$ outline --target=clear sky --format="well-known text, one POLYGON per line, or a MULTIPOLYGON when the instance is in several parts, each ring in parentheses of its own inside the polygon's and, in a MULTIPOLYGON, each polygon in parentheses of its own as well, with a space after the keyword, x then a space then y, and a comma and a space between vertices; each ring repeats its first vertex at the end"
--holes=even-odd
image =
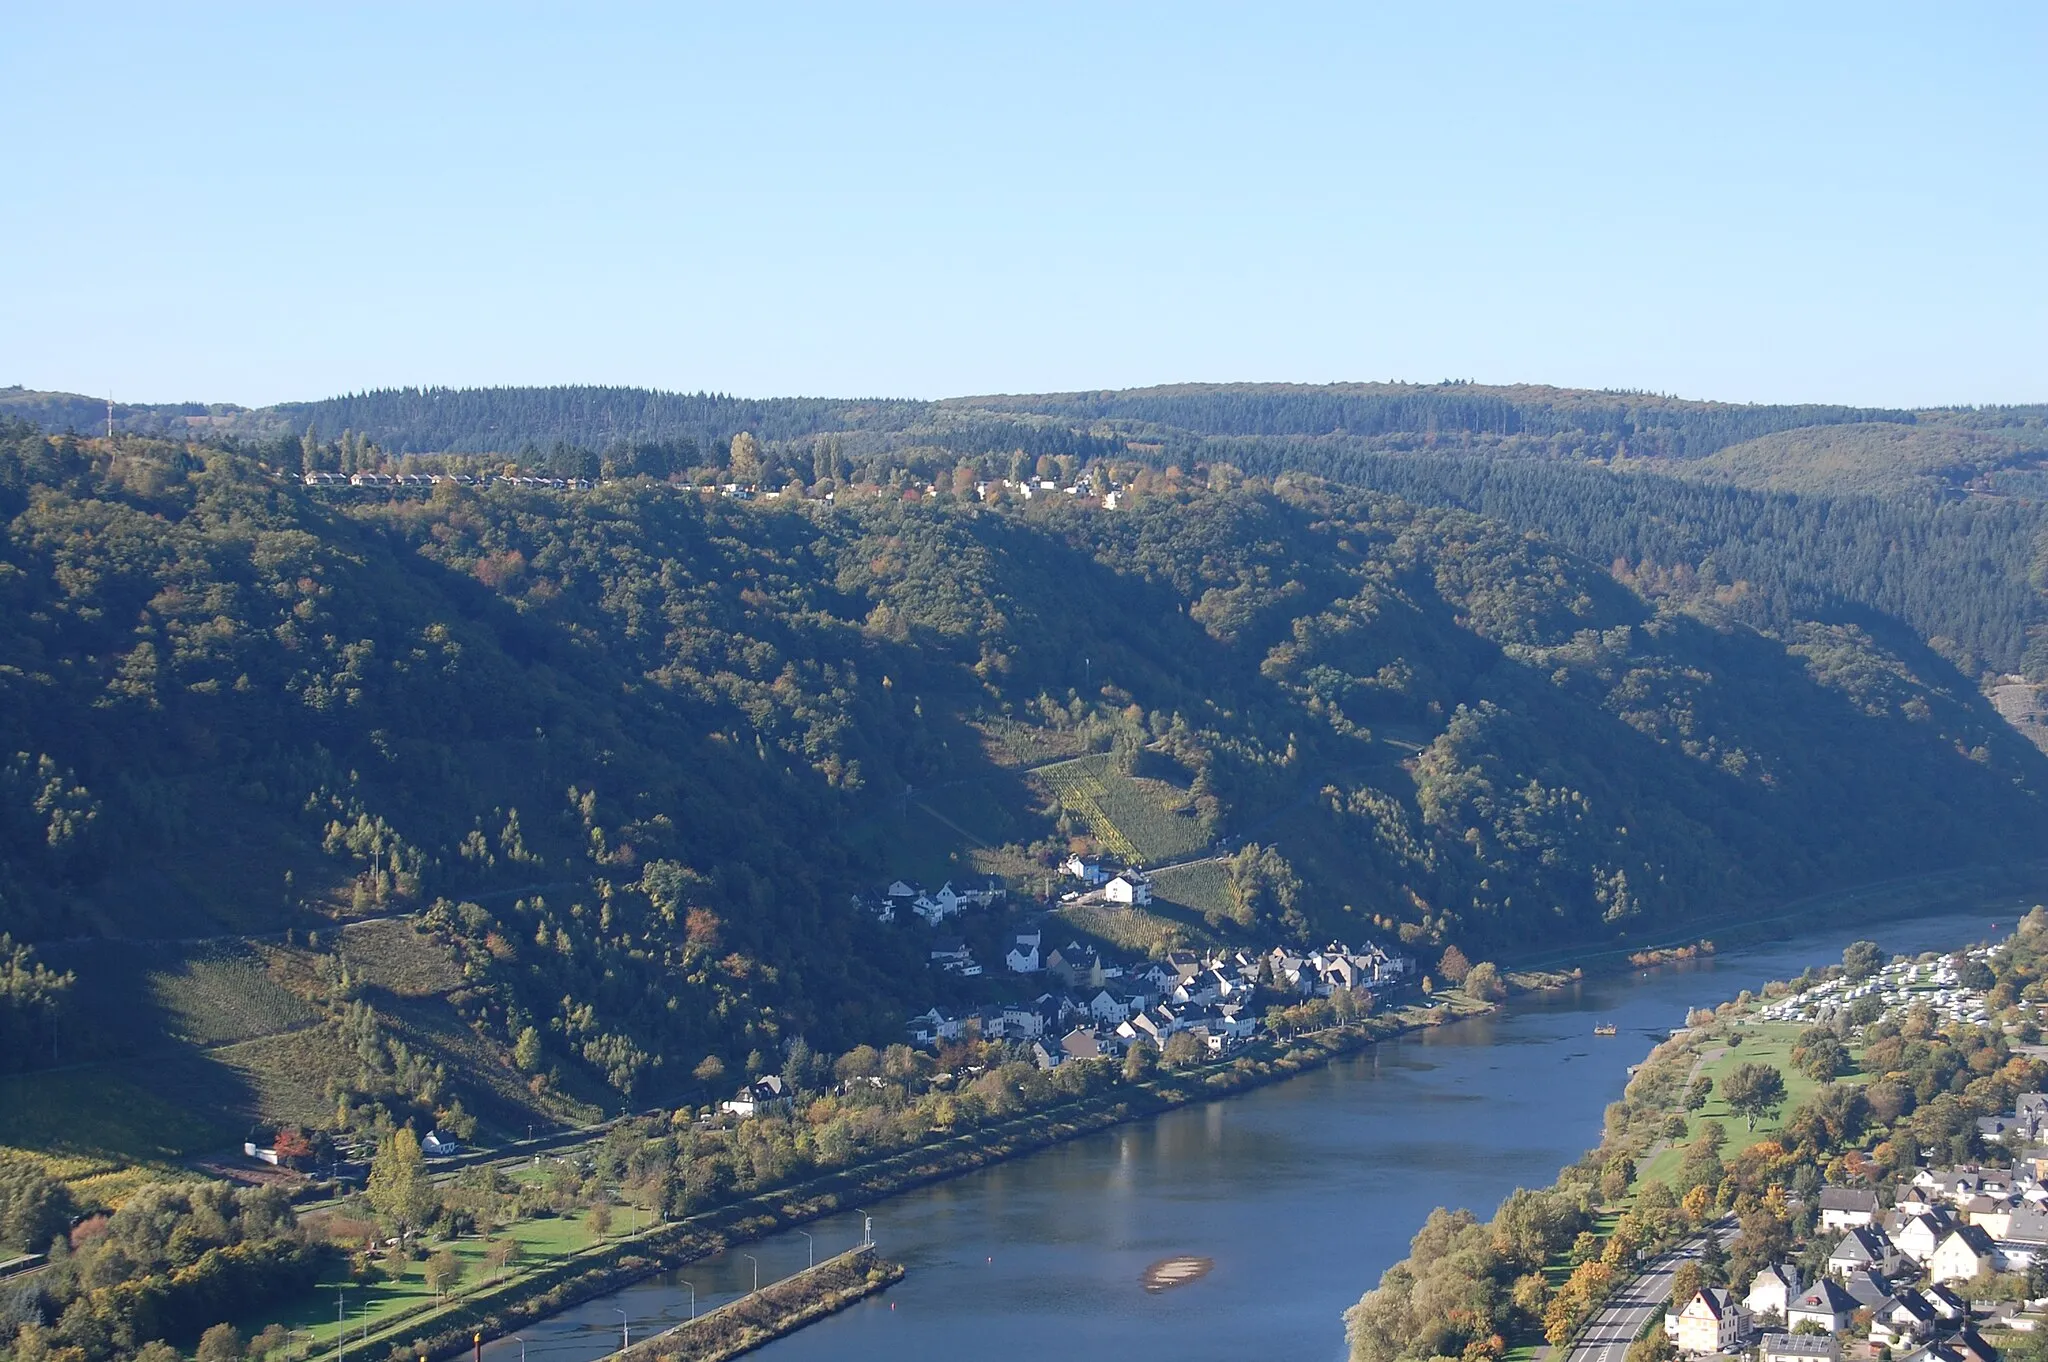
POLYGON ((610 382, 752 394, 941 395, 1220 380, 1444 379, 1639 388, 1737 400, 1931 404, 2048 399, 2048 6, 1986 5, 1163 5, 703 6, 42 5, 0 0, 0 381, 145 400, 277 401, 382 385, 610 382))

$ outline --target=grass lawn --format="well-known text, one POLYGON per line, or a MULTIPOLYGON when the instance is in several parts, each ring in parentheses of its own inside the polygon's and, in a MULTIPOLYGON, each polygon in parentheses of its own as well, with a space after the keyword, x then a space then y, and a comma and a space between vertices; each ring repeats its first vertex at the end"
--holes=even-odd
MULTIPOLYGON (((434 1242, 432 1250, 451 1249, 464 1264, 463 1276, 445 1304, 457 1305, 472 1291, 518 1277, 596 1244, 585 1215, 522 1220, 505 1231, 521 1245, 521 1261, 507 1278, 496 1277, 486 1259, 487 1245, 481 1238, 434 1242)), ((415 1262, 398 1281, 379 1279, 347 1288, 347 1330, 358 1339, 366 1324, 372 1334, 401 1314, 435 1303, 424 1277, 424 1262, 415 1262)), ((325 1293, 312 1293, 281 1310, 274 1305, 237 1323, 246 1337, 274 1321, 311 1340, 315 1349, 333 1345, 337 1329, 332 1282, 325 1293)))
MULTIPOLYGON (((1715 1091, 1701 1110, 1687 1114, 1688 1138, 1707 1120, 1720 1120, 1729 1136, 1721 1156, 1726 1162, 1751 1145, 1779 1133, 1791 1112, 1820 1086, 1791 1062, 1790 1051, 1806 1023, 1741 1023, 1742 1043, 1737 1047, 1713 1046, 1699 1072, 1715 1081, 1715 1091), (1719 1091, 1728 1073, 1742 1063, 1770 1064, 1783 1074, 1787 1095, 1777 1117, 1760 1119, 1754 1132, 1749 1130, 1745 1118, 1732 1112, 1719 1091)), ((1686 1156, 1682 1141, 1674 1141, 1638 1173, 1638 1184, 1657 1180, 1670 1181, 1686 1156)), ((1864 1076, 1852 1073, 1837 1081, 1862 1082, 1864 1076)))

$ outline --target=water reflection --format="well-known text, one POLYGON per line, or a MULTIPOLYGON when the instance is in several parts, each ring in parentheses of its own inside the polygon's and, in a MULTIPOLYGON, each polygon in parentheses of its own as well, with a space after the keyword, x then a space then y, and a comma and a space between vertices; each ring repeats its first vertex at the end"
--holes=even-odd
MULTIPOLYGON (((1487 1213, 1515 1185, 1543 1185, 1598 1137, 1603 1107, 1619 1095, 1631 1066, 1693 1006, 1710 1004, 1835 955, 1854 935, 1873 935, 1891 950, 1947 949, 1991 934, 1989 917, 1971 914, 1810 937, 1580 984, 1516 1002, 1507 1013, 1406 1036, 1274 1087, 1108 1131, 875 1205, 876 1242, 911 1270, 900 1286, 762 1350, 766 1362, 949 1362, 966 1356, 1055 1353, 1063 1362, 1124 1361, 1165 1347, 1190 1357, 1341 1359, 1340 1312, 1396 1258, 1433 1205, 1468 1205, 1487 1213), (1139 1280, 1147 1265, 1177 1253, 1213 1257, 1213 1273, 1172 1293, 1147 1295, 1139 1280), (1615 1022, 1619 1036, 1594 1039, 1593 1022, 1615 1022)), ((617 1347, 620 1308, 638 1336, 688 1315, 686 1280, 696 1283, 700 1311, 745 1291, 752 1268, 733 1252, 640 1284, 527 1330, 531 1353, 554 1362, 588 1362, 617 1347)), ((761 1258, 762 1281, 804 1265, 804 1239, 784 1234, 743 1249, 761 1258)), ((861 1217, 845 1213, 810 1225, 820 1256, 860 1240, 861 1217)), ((488 1347, 493 1362, 517 1362, 516 1343, 488 1347)))

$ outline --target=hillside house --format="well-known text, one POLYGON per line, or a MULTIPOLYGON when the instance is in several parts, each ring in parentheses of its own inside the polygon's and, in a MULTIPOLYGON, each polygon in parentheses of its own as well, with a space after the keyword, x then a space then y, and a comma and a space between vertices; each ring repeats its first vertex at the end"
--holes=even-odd
POLYGON ((964 1033, 964 1024, 935 1006, 922 1013, 913 1016, 906 1025, 906 1031, 914 1045, 932 1045, 942 1041, 958 1040, 964 1033))
POLYGON ((1148 906, 1152 901, 1152 887, 1148 878, 1136 872, 1126 871, 1112 877, 1103 885, 1103 896, 1107 902, 1124 906, 1148 906))
POLYGON ((1008 970, 1013 973, 1026 974, 1041 972, 1043 965, 1040 954, 1042 935, 1037 928, 1015 934, 1012 944, 1005 957, 1005 963, 1008 970))
POLYGON ((720 1104, 720 1111, 746 1119, 788 1107, 791 1100, 779 1075, 766 1075, 742 1086, 734 1096, 720 1104))
POLYGON ((1098 861, 1077 855, 1069 856, 1060 869, 1067 875, 1080 881, 1091 888, 1099 887, 1109 876, 1098 861))

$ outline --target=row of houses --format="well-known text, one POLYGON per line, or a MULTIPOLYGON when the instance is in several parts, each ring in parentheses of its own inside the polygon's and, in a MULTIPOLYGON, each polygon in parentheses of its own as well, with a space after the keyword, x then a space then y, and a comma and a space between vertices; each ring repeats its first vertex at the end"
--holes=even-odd
MULTIPOLYGON (((1895 1188, 1890 1207, 1874 1189, 1832 1186, 1821 1189, 1815 1206, 1820 1231, 1840 1234, 1816 1280, 1804 1281, 1797 1265, 1786 1261, 1761 1270, 1742 1294, 1710 1287, 1665 1315, 1665 1331, 1679 1350, 1694 1356, 1722 1355, 1755 1339, 1758 1356, 1780 1362, 1836 1362, 1853 1333, 1871 1350, 1888 1349, 1894 1357, 1922 1362, 1995 1362, 1972 1325, 1972 1310, 1958 1288, 1989 1272, 2021 1272, 2048 1261, 2048 1189, 2030 1166, 1961 1165, 1948 1168, 1921 1168, 1895 1188)), ((2048 1099, 2037 1097, 2024 1105, 2038 1110, 2048 1099)))
POLYGON ((972 908, 992 906, 1007 897, 1007 889, 999 878, 991 877, 984 881, 957 886, 950 880, 936 890, 928 890, 900 878, 876 893, 852 896, 852 904, 856 911, 869 914, 884 924, 893 923, 900 914, 915 915, 934 928, 972 908))
MULTIPOLYGON (((1373 944, 1357 949, 1335 944, 1308 953, 1277 946, 1269 951, 1176 951, 1159 960, 1117 960, 1074 940, 1046 949, 1042 927, 1017 931, 1004 961, 1010 973, 1044 976, 1055 985, 1026 1002, 995 1004, 957 1015, 935 1005, 911 1018, 905 1029, 911 1042, 929 1047, 974 1036, 1043 1046, 1040 1062, 1050 1067, 1071 1058, 1118 1054, 1141 1042, 1161 1047, 1174 1035, 1189 1031, 1212 1053, 1220 1053, 1256 1035, 1265 1010, 1343 991, 1384 992, 1414 975, 1414 961, 1373 944)), ((933 965, 968 978, 983 972, 964 941, 940 936, 930 944, 933 965)))
POLYGON ((525 475, 481 475, 438 473, 399 473, 359 472, 351 474, 329 471, 309 471, 302 476, 306 487, 332 488, 345 486, 357 488, 392 490, 412 488, 429 488, 442 485, 475 486, 490 485, 559 490, 586 490, 592 486, 590 479, 544 477, 525 475))

